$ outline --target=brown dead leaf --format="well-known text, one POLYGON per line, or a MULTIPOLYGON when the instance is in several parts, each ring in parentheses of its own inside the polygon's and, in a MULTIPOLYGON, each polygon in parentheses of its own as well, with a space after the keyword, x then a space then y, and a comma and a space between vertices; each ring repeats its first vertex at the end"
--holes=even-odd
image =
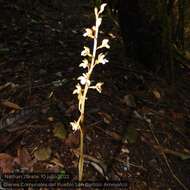
POLYGON ((54 120, 54 118, 52 117, 48 117, 48 121, 51 122, 55 121, 54 120))
POLYGON ((60 139, 60 140, 64 140, 66 138, 67 132, 64 125, 60 122, 57 122, 54 127, 53 132, 54 136, 60 139))
POLYGON ((190 52, 189 51, 185 51, 185 58, 188 60, 190 60, 190 52))
POLYGON ((80 141, 78 140, 80 140, 79 136, 79 132, 77 131, 74 133, 70 133, 66 139, 65 140, 65 144, 69 146, 78 146, 80 141))
POLYGON ((129 94, 130 95, 125 95, 122 101, 122 102, 128 106, 133 108, 136 107, 136 102, 134 96, 129 94))
POLYGON ((10 143, 12 142, 13 138, 12 139, 12 134, 11 134, 7 132, 3 133, 0 133, 0 146, 5 146, 10 143))
POLYGON ((64 166, 59 159, 55 158, 53 158, 50 162, 50 163, 55 164, 55 165, 60 167, 63 168, 64 166))
POLYGON ((110 124, 112 122, 112 118, 111 115, 107 114, 109 113, 102 112, 98 112, 98 113, 103 119, 103 120, 106 124, 110 124))
POLYGON ((1 102, 0 102, 2 106, 3 106, 13 109, 17 110, 21 110, 22 108, 18 105, 14 103, 7 100, 1 100, 1 102))
POLYGON ((6 88, 11 85, 11 82, 7 82, 6 84, 0 86, 0 91, 5 89, 6 88))
POLYGON ((161 95, 159 91, 155 89, 152 91, 152 92, 156 99, 160 99, 161 97, 161 95))
POLYGON ((52 151, 50 147, 41 147, 35 151, 34 154, 35 158, 40 161, 44 161, 49 159, 51 155, 52 151))
POLYGON ((110 131, 106 130, 106 133, 111 137, 112 137, 113 140, 120 141, 122 138, 119 134, 113 131, 110 131))
MULTIPOLYGON (((154 113, 155 111, 155 110, 147 106, 143 106, 140 110, 139 108, 139 112, 146 113, 154 113)), ((143 118, 142 117, 142 119, 143 119, 143 118)))
POLYGON ((32 168, 33 163, 32 158, 30 154, 26 148, 19 148, 17 151, 17 161, 19 165, 25 168, 29 168, 28 169, 32 168))
POLYGON ((103 128, 96 125, 93 127, 95 127, 100 130, 113 139, 113 140, 118 141, 122 140, 122 137, 117 133, 116 132, 104 129, 103 128))
POLYGON ((138 137, 138 134, 136 128, 133 126, 128 126, 126 132, 127 133, 123 135, 125 135, 127 140, 128 140, 128 142, 132 144, 136 142, 138 137))
POLYGON ((185 118, 184 117, 184 114, 179 112, 176 112, 172 110, 171 112, 172 120, 175 121, 181 119, 185 118))
POLYGON ((14 158, 10 155, 5 153, 0 153, 0 170, 4 173, 9 173, 13 171, 15 164, 14 158))
POLYGON ((154 140, 150 137, 149 138, 149 134, 145 134, 144 132, 143 136, 140 137, 140 138, 142 142, 147 144, 148 145, 154 145, 155 144, 154 140))

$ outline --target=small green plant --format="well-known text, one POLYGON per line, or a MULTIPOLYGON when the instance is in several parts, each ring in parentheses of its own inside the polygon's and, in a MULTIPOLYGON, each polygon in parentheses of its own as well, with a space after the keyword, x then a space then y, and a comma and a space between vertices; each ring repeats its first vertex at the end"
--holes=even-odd
POLYGON ((80 155, 78 167, 79 173, 79 181, 82 181, 83 175, 84 155, 83 157, 84 135, 83 131, 84 129, 85 105, 87 98, 87 94, 89 89, 94 89, 101 93, 103 83, 98 81, 95 85, 91 80, 91 76, 96 65, 101 64, 106 64, 108 61, 105 54, 101 52, 97 53, 97 50, 101 50, 103 48, 110 48, 109 43, 108 45, 109 40, 108 39, 104 39, 101 43, 102 44, 98 45, 98 39, 99 29, 102 22, 102 14, 105 8, 106 4, 105 3, 99 6, 99 8, 95 7, 94 11, 95 15, 95 24, 92 28, 88 28, 84 29, 86 30, 83 36, 86 37, 93 39, 93 48, 92 53, 89 47, 85 46, 84 45, 84 49, 81 53, 81 56, 85 58, 83 60, 79 67, 85 68, 85 72, 79 77, 78 78, 79 82, 76 86, 76 88, 73 92, 74 95, 75 93, 78 97, 78 107, 80 114, 80 115, 77 121, 71 122, 72 129, 75 131, 80 129, 80 155))
POLYGON ((60 180, 64 179, 65 175, 66 175, 65 170, 61 170, 57 177, 58 180, 60 180))

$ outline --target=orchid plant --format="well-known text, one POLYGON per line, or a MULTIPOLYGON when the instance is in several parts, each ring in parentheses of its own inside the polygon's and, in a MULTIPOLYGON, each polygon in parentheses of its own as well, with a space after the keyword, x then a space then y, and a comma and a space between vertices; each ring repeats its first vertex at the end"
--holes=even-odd
POLYGON ((101 49, 105 48, 109 49, 110 47, 108 43, 110 41, 107 39, 103 39, 100 45, 98 45, 98 39, 99 29, 102 22, 102 14, 107 4, 105 3, 99 6, 99 8, 95 7, 94 9, 95 17, 95 26, 88 28, 85 29, 85 33, 82 35, 85 37, 91 38, 93 41, 93 46, 92 53, 89 47, 85 46, 84 45, 84 49, 81 53, 81 56, 84 57, 82 63, 80 63, 79 67, 81 67, 85 69, 84 73, 80 76, 78 78, 79 81, 73 93, 77 95, 78 99, 78 107, 80 114, 78 120, 70 123, 74 131, 80 130, 80 155, 78 167, 79 173, 79 181, 81 181, 83 177, 84 157, 84 149, 83 151, 84 143, 84 133, 83 131, 84 127, 85 105, 87 98, 87 94, 89 90, 90 89, 94 89, 101 93, 103 84, 102 82, 98 82, 95 84, 92 83, 91 77, 94 69, 96 65, 103 64, 103 65, 107 63, 108 61, 106 57, 105 53, 99 52, 101 53, 97 53, 97 50, 101 50, 101 49))

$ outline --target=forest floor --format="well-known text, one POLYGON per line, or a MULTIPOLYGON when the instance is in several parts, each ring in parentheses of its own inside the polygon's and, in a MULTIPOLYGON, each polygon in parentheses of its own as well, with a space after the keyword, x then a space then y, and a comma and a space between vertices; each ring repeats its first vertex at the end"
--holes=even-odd
MULTIPOLYGON (((0 7, 0 119, 0 167, 2 172, 10 172, 14 171, 25 172, 51 172, 66 173, 76 180, 78 175, 78 158, 79 136, 78 132, 73 133, 69 123, 77 119, 78 115, 76 98, 72 93, 77 82, 77 77, 81 75, 82 71, 78 66, 81 61, 80 54, 84 46, 89 43, 82 35, 86 27, 92 26, 94 21, 92 8, 87 0, 80 0, 64 1, 58 5, 49 1, 31 1, 10 1, 0 0, 0 7)), ((190 82, 190 72, 182 68, 174 85, 169 85, 164 81, 150 73, 136 70, 125 56, 121 38, 117 29, 111 21, 109 17, 105 17, 101 30, 100 38, 110 38, 111 48, 108 54, 109 63, 97 67, 94 76, 94 80, 104 82, 103 91, 100 95, 95 91, 89 93, 86 110, 85 131, 85 161, 84 180, 93 181, 101 180, 122 181, 128 181, 129 186, 122 189, 139 190, 178 190, 190 188, 190 82)))

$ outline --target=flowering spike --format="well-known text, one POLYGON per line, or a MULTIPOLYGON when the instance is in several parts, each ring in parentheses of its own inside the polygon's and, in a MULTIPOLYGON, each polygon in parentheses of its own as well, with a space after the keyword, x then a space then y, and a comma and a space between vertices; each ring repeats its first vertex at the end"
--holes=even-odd
POLYGON ((78 77, 79 82, 76 86, 75 91, 74 89, 73 94, 77 94, 78 96, 78 109, 80 113, 78 120, 70 123, 71 127, 72 126, 73 131, 80 130, 80 149, 79 168, 79 182, 80 180, 81 182, 83 173, 84 157, 83 149, 84 145, 84 135, 83 130, 85 111, 85 105, 87 100, 87 96, 89 89, 94 89, 101 93, 103 83, 101 82, 96 83, 96 85, 91 86, 91 77, 94 69, 96 65, 100 63, 103 64, 107 63, 109 61, 104 57, 107 56, 103 53, 101 53, 97 55, 97 49, 104 48, 110 48, 109 43, 108 45, 109 40, 108 39, 104 39, 99 47, 97 46, 98 42, 98 40, 99 28, 102 22, 102 20, 101 13, 104 11, 106 4, 102 4, 99 9, 97 8, 94 9, 95 17, 96 21, 95 25, 91 28, 86 28, 84 33, 83 36, 92 38, 94 40, 92 54, 90 48, 89 48, 85 46, 84 47, 83 51, 81 52, 81 56, 85 57, 82 62, 78 66, 88 70, 84 73, 82 75, 78 77))

